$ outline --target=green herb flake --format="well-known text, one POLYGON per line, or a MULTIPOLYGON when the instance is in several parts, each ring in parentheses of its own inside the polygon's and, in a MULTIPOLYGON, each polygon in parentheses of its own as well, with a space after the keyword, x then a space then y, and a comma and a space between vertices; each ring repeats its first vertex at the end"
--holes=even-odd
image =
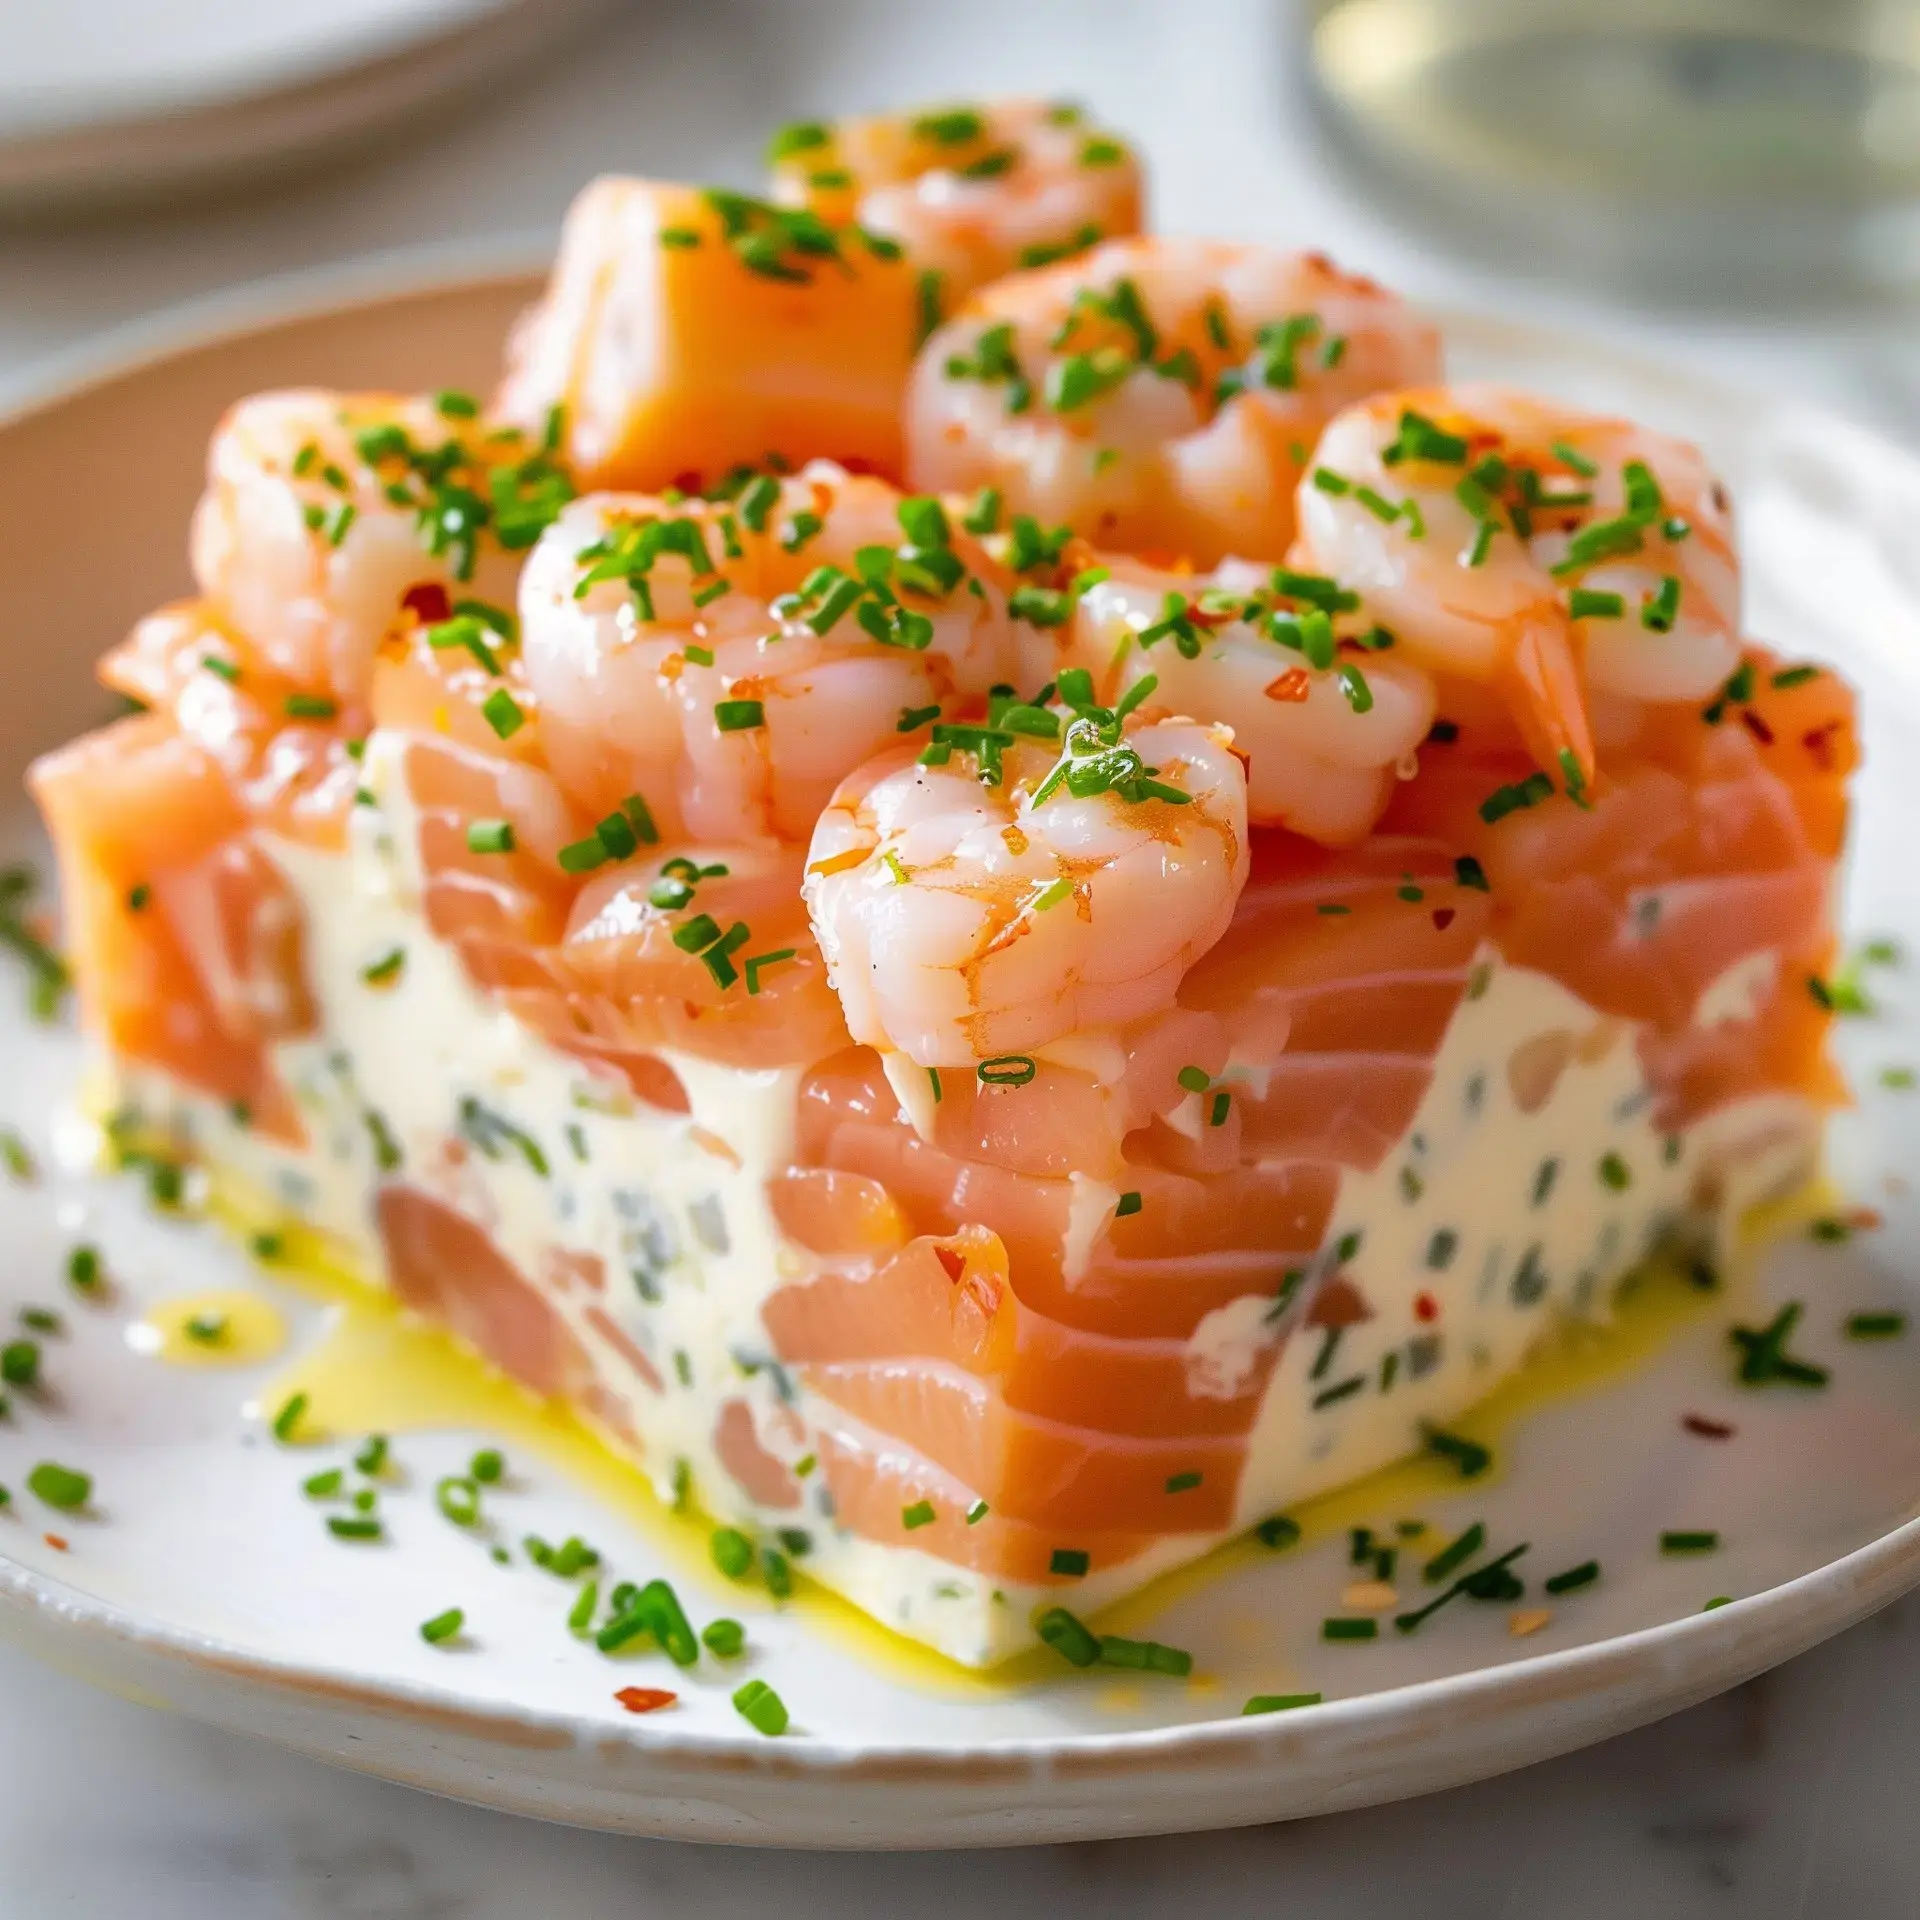
POLYGON ((423 1622, 419 1629, 421 1639, 431 1645, 443 1645, 459 1635, 465 1623, 464 1610, 454 1606, 423 1622))
POLYGON ((1255 1695, 1248 1698, 1241 1711, 1243 1717, 1290 1711, 1323 1703, 1323 1696, 1319 1691, 1276 1695, 1255 1695))

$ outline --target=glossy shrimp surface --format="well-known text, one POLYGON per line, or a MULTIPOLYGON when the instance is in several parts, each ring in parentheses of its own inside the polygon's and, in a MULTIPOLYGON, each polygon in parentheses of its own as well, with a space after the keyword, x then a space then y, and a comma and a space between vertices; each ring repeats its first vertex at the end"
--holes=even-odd
POLYGON ((1406 656, 1438 672, 1497 688, 1543 767, 1578 780, 1591 775, 1593 754, 1585 689, 1653 702, 1696 701, 1713 693, 1738 664, 1738 576, 1726 499, 1695 447, 1644 428, 1489 385, 1370 398, 1330 424, 1300 494, 1298 563, 1332 573, 1360 592, 1367 611, 1390 629, 1406 656))
POLYGON ((927 289, 929 304, 948 307, 975 287, 1015 270, 1046 264, 1140 229, 1143 193, 1141 168, 1130 147, 1071 104, 1014 99, 930 108, 903 114, 789 125, 775 135, 770 151, 776 197, 809 207, 833 222, 853 221, 902 243, 917 270, 936 276, 927 289))
POLYGON ((562 787, 595 813, 641 793, 665 829, 714 840, 804 839, 842 776, 888 743, 1015 671, 1015 640, 994 562, 929 499, 906 500, 884 483, 820 464, 789 481, 755 480, 730 503, 594 495, 569 509, 536 549, 522 588, 522 665, 540 715, 547 758, 562 787))
POLYGON ((430 398, 306 389, 260 394, 238 403, 221 421, 210 446, 207 486, 192 522, 191 561, 201 591, 212 608, 292 682, 348 700, 363 697, 375 651, 412 589, 423 585, 510 606, 519 550, 530 544, 570 490, 560 471, 515 432, 482 425, 471 397, 449 393, 430 398))
MULTIPOLYGON (((922 1068, 952 1068, 1032 1078, 1032 1051, 1171 1011, 1182 975, 1225 931, 1247 874, 1245 777, 1223 734, 1192 722, 1168 721, 1126 731, 1110 711, 1067 717, 1063 741, 992 729, 976 749, 951 739, 944 764, 900 750, 868 764, 842 786, 813 833, 805 892, 816 935, 854 1037, 922 1068)), ((1017 724, 1043 729, 1050 711, 1019 708, 1017 724)))
POLYGON ((1325 577, 1231 563, 1207 578, 1157 573, 1136 563, 1115 562, 1107 577, 1080 594, 1064 654, 1088 675, 1092 693, 1110 703, 1132 695, 1144 716, 1181 712, 1232 727, 1235 751, 1246 761, 1249 817, 1256 827, 1283 826, 1330 847, 1355 843, 1370 833, 1400 781, 1415 772, 1414 756, 1434 717, 1435 692, 1429 675, 1380 645, 1380 630, 1357 616, 1358 596, 1325 577))
POLYGON ((1158 236, 1105 244, 1078 258, 985 287, 921 349, 907 396, 908 479, 932 490, 998 489, 1008 503, 1050 522, 1068 522, 1097 546, 1213 564, 1228 554, 1279 561, 1293 536, 1293 489, 1327 418, 1365 394, 1437 378, 1441 358, 1436 330, 1373 282, 1341 273, 1323 256, 1158 236))

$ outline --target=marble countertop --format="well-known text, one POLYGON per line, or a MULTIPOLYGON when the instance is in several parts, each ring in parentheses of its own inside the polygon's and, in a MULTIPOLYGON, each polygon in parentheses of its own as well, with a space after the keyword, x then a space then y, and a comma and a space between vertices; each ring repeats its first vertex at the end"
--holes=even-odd
MULTIPOLYGON (((1777 1672, 1670 1721, 1526 1773, 1401 1806, 1245 1833, 936 1858, 767 1855, 634 1842, 536 1825, 427 1798, 111 1699, 0 1648, 0 1912, 9 1920, 322 1920, 573 1920, 606 1914, 875 1913, 1049 1912, 1366 1915, 1413 1911, 1429 1920, 1812 1919, 1908 1915, 1920 1908, 1920 1834, 1906 1791, 1920 1747, 1920 1596, 1777 1672)), ((1300 114, 1290 71, 1294 22, 1268 0, 639 0, 507 93, 434 114, 433 125, 265 196, 161 216, 0 236, 0 397, 39 385, 113 329, 245 280, 409 244, 548 232, 580 179, 605 168, 750 180, 760 131, 783 117, 1018 85, 1081 95, 1145 141, 1164 223, 1316 242, 1422 296, 1581 327, 1765 386, 1788 385, 1904 437, 1920 439, 1920 368, 1910 316, 1882 308, 1677 316, 1606 304, 1448 257, 1379 211, 1325 159, 1300 114)))

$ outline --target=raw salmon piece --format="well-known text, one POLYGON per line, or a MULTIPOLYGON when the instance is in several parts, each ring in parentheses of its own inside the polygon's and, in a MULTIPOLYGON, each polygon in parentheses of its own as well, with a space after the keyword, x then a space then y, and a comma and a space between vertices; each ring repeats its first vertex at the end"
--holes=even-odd
POLYGON ((548 1295, 508 1259, 481 1225, 421 1188, 391 1183, 380 1189, 374 1207, 390 1283, 405 1305, 446 1327, 535 1394, 550 1398, 579 1392, 593 1376, 584 1355, 548 1295))
POLYGON ((496 412, 538 437, 558 407, 565 454, 583 488, 657 489, 714 480, 738 464, 760 465, 777 455, 796 467, 817 456, 893 476, 901 469, 900 405, 917 337, 917 273, 891 246, 876 252, 853 227, 831 228, 816 216, 781 212, 737 194, 609 176, 586 187, 569 211, 548 293, 515 329, 496 412), (794 221, 805 222, 803 245, 793 242, 794 221))
POLYGON ((1070 1563, 1096 1573, 1133 1559, 1155 1544, 1155 1534, 1111 1529, 1062 1536, 1062 1529, 1034 1525, 994 1511, 989 1500, 973 1525, 966 1516, 984 1502, 981 1494, 909 1448, 870 1433, 849 1417, 816 1434, 820 1468, 834 1503, 835 1521, 858 1535, 888 1546, 903 1546, 1008 1582, 1069 1587, 1081 1576, 1056 1567, 1058 1554, 1085 1554, 1086 1559, 1070 1563), (933 1520, 908 1529, 904 1516, 925 1502, 933 1507, 933 1520))
POLYGON ((261 1131, 296 1144, 305 1130, 270 1064, 269 1043, 312 1030, 315 1009, 305 981, 300 906, 279 871, 251 840, 239 802, 212 756, 159 713, 122 720, 37 761, 28 778, 54 838, 84 1019, 118 1052, 247 1111, 261 1131))
MULTIPOLYGON (((1120 1338, 1068 1327, 1018 1302, 1007 1279, 1005 1253, 995 1235, 970 1227, 951 1237, 922 1237, 874 1265, 824 1273, 774 1291, 763 1308, 763 1318, 780 1358, 804 1369, 810 1382, 868 1363, 926 1363, 993 1383, 1008 1408, 1072 1426, 1149 1438, 1246 1432, 1278 1342, 1238 1391, 1226 1396, 1200 1391, 1182 1338, 1120 1338)), ((888 1431, 898 1430, 870 1412, 863 1416, 888 1431)), ((827 1398, 842 1397, 823 1384, 827 1398)))

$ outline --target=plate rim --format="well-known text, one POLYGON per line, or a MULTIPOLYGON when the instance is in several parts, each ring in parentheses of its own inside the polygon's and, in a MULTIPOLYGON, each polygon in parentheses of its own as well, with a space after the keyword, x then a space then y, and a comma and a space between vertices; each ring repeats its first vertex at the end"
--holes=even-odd
MULTIPOLYGON (((1577 1645, 1282 1712, 1108 1732, 1066 1732, 941 1745, 814 1736, 780 1742, 749 1733, 693 1733, 537 1707, 485 1704, 436 1682, 356 1677, 351 1670, 250 1650, 229 1640, 149 1619, 14 1559, 0 1546, 0 1626, 20 1640, 37 1624, 56 1636, 83 1635, 194 1673, 413 1722, 432 1721, 502 1750, 591 1751, 605 1768, 634 1757, 689 1773, 817 1783, 841 1779, 903 1787, 1105 1778, 1200 1768, 1227 1770, 1294 1754, 1315 1735, 1330 1746, 1361 1745, 1399 1727, 1411 1739, 1474 1717, 1483 1703, 1520 1708, 1622 1694, 1615 1733, 1727 1688, 1848 1628, 1920 1584, 1920 1513, 1835 1559, 1720 1607, 1577 1645), (1658 1678, 1667 1649, 1693 1649, 1683 1686, 1658 1678), (1656 1676, 1636 1696, 1635 1672, 1656 1676)), ((117 325, 0 380, 0 434, 165 361, 253 333, 416 298, 523 282, 532 292, 551 262, 551 238, 525 234, 410 245, 253 280, 117 325)), ((1452 302, 1416 302, 1445 332, 1502 336, 1672 387, 1727 414, 1751 440, 1787 418, 1842 417, 1637 348, 1559 326, 1498 317, 1452 302)), ((373 1754, 332 1756, 381 1772, 373 1754)), ((1575 1735, 1546 1749, 1557 1753, 1596 1736, 1575 1735)), ((1884 437, 1849 421, 1849 431, 1884 437)))

